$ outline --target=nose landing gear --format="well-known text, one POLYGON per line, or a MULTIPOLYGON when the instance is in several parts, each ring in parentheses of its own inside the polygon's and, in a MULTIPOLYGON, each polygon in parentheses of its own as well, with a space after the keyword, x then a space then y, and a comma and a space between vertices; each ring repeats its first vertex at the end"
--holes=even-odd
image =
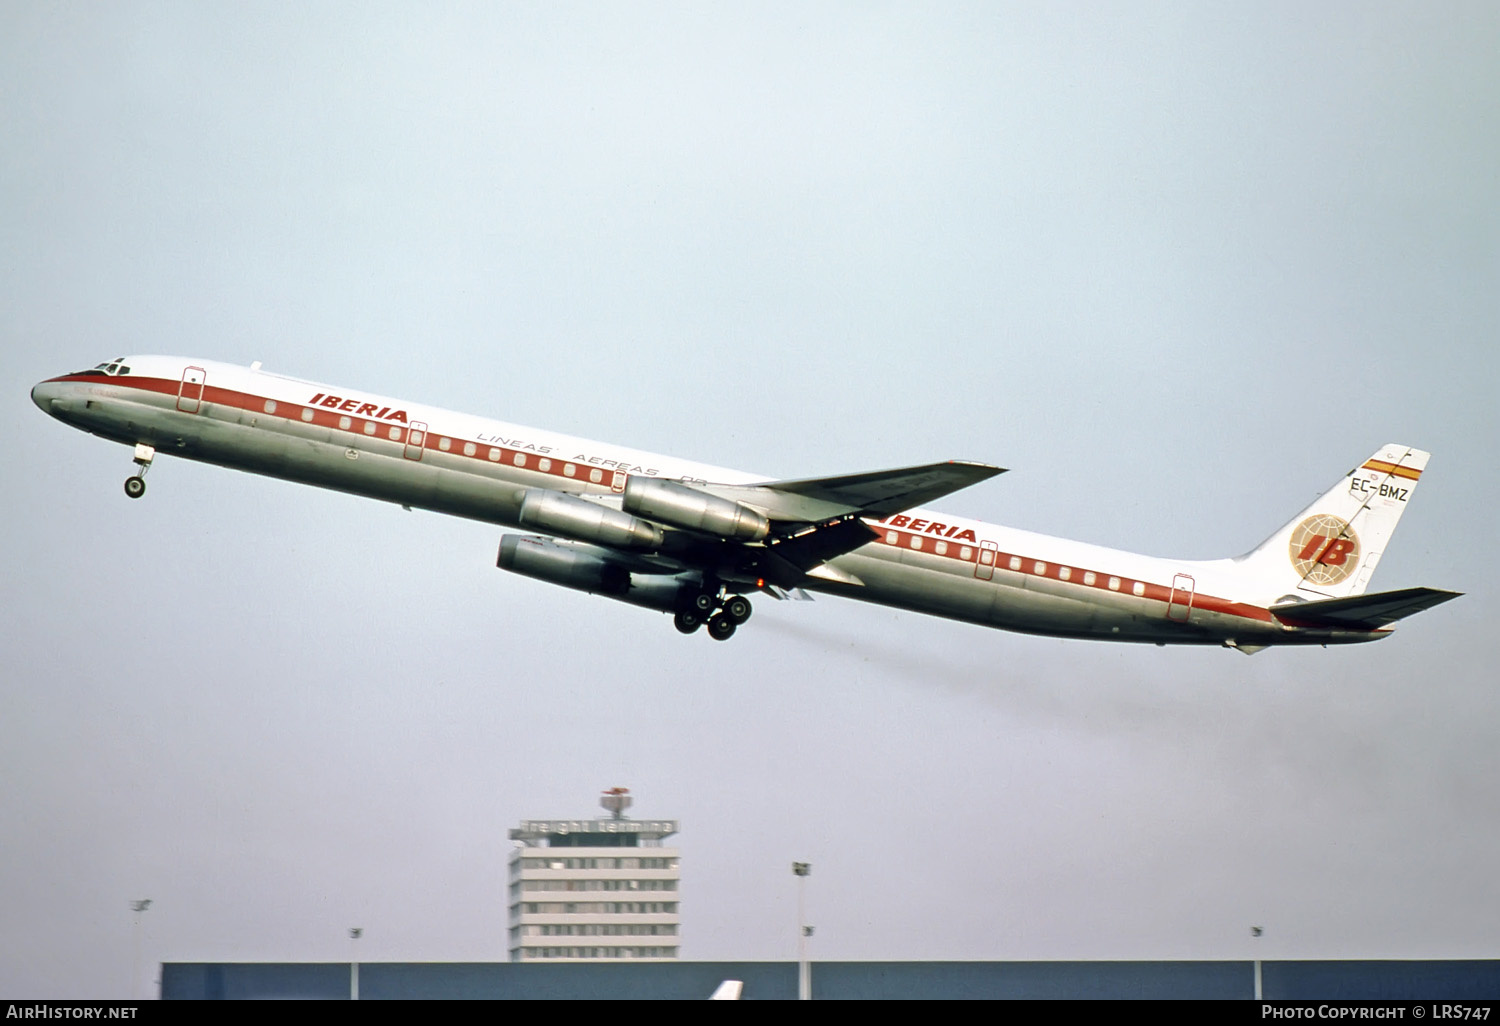
POLYGON ((137 443, 134 454, 134 461, 140 468, 137 473, 126 479, 124 486, 126 495, 133 499, 138 499, 144 495, 146 488, 145 476, 154 458, 155 450, 152 446, 137 443))

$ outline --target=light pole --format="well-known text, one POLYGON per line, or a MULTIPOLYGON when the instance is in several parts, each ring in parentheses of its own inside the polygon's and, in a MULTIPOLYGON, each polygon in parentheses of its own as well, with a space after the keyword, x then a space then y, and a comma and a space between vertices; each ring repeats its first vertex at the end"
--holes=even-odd
POLYGON ((798 879, 798 957, 799 963, 798 1000, 811 1000, 811 983, 810 966, 807 953, 807 942, 813 933, 813 927, 806 923, 805 908, 805 878, 810 875, 810 863, 802 862, 793 862, 792 871, 798 879))
POLYGON ((351 943, 350 982, 350 1000, 355 1001, 359 1000, 359 964, 357 958, 357 946, 355 942, 362 937, 363 928, 349 928, 348 933, 351 943))
MULTIPOLYGON (((1253 982, 1254 1000, 1261 1001, 1263 996, 1262 979, 1262 967, 1259 955, 1259 945, 1255 945, 1256 956, 1253 962, 1253 982)), ((1250 930, 1252 938, 1260 938, 1264 933, 1262 926, 1252 926, 1250 930)))
POLYGON ((140 1000, 140 982, 141 972, 140 963, 141 955, 142 915, 148 910, 152 903, 151 899, 131 900, 130 906, 134 914, 133 927, 133 947, 132 964, 134 980, 131 993, 140 1000))

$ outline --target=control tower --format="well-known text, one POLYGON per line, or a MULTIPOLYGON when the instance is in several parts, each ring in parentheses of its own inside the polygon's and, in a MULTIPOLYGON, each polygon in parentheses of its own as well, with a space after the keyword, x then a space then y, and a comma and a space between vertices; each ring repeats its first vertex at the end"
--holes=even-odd
POLYGON ((662 846, 662 841, 678 832, 676 820, 635 820, 624 815, 632 801, 627 788, 612 788, 602 793, 601 804, 610 815, 589 819, 524 820, 508 834, 517 845, 509 860, 509 957, 512 962, 650 960, 677 959, 679 950, 679 850, 662 846))

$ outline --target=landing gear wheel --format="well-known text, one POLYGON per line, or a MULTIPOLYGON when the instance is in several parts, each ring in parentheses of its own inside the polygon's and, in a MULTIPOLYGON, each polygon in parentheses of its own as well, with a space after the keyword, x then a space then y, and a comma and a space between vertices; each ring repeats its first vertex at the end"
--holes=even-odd
POLYGON ((692 609, 705 618, 711 613, 716 604, 716 600, 715 596, 707 592, 702 592, 695 594, 692 600, 692 609))
POLYGON ((722 641, 727 640, 735 633, 736 624, 727 614, 718 613, 708 621, 708 634, 715 640, 722 641))
POLYGON ((697 612, 690 610, 680 611, 674 615, 674 625, 678 631, 684 634, 692 634, 702 625, 703 619, 697 612))
POLYGON ((729 598, 724 607, 724 613, 733 620, 736 625, 742 624, 750 618, 752 611, 751 602, 743 596, 735 595, 729 598))
POLYGON ((124 485, 124 489, 127 496, 133 499, 137 499, 144 495, 146 488, 146 483, 143 477, 134 474, 126 479, 124 485))

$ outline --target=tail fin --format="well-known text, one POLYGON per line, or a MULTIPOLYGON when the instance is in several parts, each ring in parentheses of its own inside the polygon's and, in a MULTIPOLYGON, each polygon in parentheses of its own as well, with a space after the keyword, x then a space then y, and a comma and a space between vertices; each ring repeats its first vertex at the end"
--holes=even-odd
POLYGON ((1430 454, 1404 445, 1388 443, 1254 550, 1235 560, 1268 595, 1279 595, 1287 600, 1337 598, 1363 594, 1398 522, 1414 492, 1430 454))

